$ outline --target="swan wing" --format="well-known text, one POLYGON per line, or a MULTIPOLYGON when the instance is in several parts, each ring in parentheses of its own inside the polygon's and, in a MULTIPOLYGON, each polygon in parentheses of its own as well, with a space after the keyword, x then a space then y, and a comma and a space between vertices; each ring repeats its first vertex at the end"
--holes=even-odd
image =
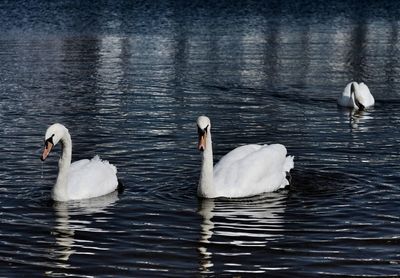
POLYGON ((71 199, 78 199, 98 197, 112 192, 116 190, 118 185, 117 175, 116 177, 117 170, 115 166, 106 161, 101 160, 98 156, 95 156, 92 160, 87 159, 81 160, 72 163, 68 173, 68 194, 71 199))
POLYGON ((361 82, 358 87, 359 91, 359 92, 358 96, 357 94, 358 100, 364 107, 369 107, 374 105, 375 101, 373 96, 370 91, 368 87, 365 83, 361 82))
POLYGON ((286 186, 288 182, 286 178, 286 172, 293 168, 293 157, 286 157, 287 152, 285 147, 280 144, 274 144, 272 145, 247 145, 235 149, 222 158, 218 164, 214 168, 214 185, 219 196, 232 197, 242 197, 256 195, 265 192, 270 192, 286 186))
POLYGON ((92 160, 86 159, 81 159, 83 160, 76 161, 71 164, 69 169, 69 173, 79 172, 81 168, 83 168, 87 166, 90 162, 92 160))
POLYGON ((242 159, 250 154, 259 150, 262 148, 262 145, 252 144, 248 144, 250 145, 246 145, 238 147, 234 149, 221 158, 214 168, 214 174, 217 172, 222 170, 228 166, 225 165, 229 165, 235 162, 242 160, 242 159))

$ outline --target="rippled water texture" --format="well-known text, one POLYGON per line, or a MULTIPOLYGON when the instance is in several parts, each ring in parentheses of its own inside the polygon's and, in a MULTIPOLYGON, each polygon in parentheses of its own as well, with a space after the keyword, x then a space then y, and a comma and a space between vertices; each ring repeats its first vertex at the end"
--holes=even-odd
POLYGON ((251 274, 292 277, 343 276, 395 276, 400 274, 400 188, 399 145, 400 137, 399 20, 400 8, 397 1, 235 1, 221 1, 122 1, 89 5, 78 1, 2 1, 0 7, 0 277, 23 276, 80 277, 113 275, 119 277, 170 276, 247 276, 251 274), (212 119, 215 161, 236 146, 249 143, 282 143, 295 158, 290 187, 280 191, 250 198, 203 200, 195 196, 200 167, 200 156, 196 148, 196 118, 205 113, 212 119), (49 195, 57 174, 58 147, 44 164, 39 160, 46 127, 54 122, 62 122, 70 129, 73 142, 73 160, 93 157, 96 153, 117 166, 125 191, 91 200, 65 203, 53 203, 49 195), (366 81, 376 99, 375 107, 367 111, 357 112, 338 109, 336 97, 350 80, 366 81))

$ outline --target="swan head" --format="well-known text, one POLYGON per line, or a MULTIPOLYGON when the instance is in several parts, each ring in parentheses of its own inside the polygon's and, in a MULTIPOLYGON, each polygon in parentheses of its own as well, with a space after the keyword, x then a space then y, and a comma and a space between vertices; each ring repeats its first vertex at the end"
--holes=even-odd
POLYGON ((44 150, 40 160, 44 161, 45 160, 53 148, 64 136, 67 131, 68 133, 68 131, 65 126, 62 125, 62 124, 56 123, 48 127, 48 128, 45 135, 44 146, 44 150))
POLYGON ((207 146, 207 140, 206 140, 211 128, 211 123, 209 118, 205 116, 201 116, 197 119, 198 139, 198 150, 204 152, 207 146))

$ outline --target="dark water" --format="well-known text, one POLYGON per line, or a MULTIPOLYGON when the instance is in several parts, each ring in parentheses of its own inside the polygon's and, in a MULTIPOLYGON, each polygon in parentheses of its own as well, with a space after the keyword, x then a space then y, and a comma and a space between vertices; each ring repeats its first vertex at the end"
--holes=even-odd
POLYGON ((395 276, 400 274, 400 168, 399 164, 400 122, 400 64, 399 57, 400 4, 396 1, 303 1, 289 1, 204 1, 102 1, 95 5, 80 1, 2 1, 0 7, 0 276, 90 277, 95 276, 139 277, 148 276, 237 276, 262 275, 295 277, 337 276, 395 276), (282 143, 295 158, 291 187, 257 197, 234 200, 202 200, 195 197, 201 158, 196 149, 196 118, 203 113, 213 120, 214 150, 216 160, 233 148, 246 143, 282 143), (82 202, 53 203, 49 195, 57 173, 58 150, 44 164, 39 160, 46 127, 54 122, 63 122, 72 133, 74 160, 91 157, 97 154, 115 164, 125 187, 125 192, 82 202), (375 97, 377 106, 369 111, 353 113, 336 108, 336 97, 352 79, 366 81, 375 97))

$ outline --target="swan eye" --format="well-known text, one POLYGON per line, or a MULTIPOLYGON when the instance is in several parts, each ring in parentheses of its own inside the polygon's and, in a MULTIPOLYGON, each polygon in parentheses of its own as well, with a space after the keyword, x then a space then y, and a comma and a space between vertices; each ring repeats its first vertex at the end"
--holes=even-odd
POLYGON ((198 134, 200 135, 202 135, 206 132, 204 130, 199 127, 198 128, 198 134))
POLYGON ((208 125, 203 129, 201 129, 198 125, 198 133, 199 135, 203 135, 208 132, 208 129, 209 125, 208 125))
POLYGON ((51 137, 45 140, 44 144, 47 149, 49 141, 52 145, 54 145, 53 141, 53 137, 56 135, 54 133, 51 137))

